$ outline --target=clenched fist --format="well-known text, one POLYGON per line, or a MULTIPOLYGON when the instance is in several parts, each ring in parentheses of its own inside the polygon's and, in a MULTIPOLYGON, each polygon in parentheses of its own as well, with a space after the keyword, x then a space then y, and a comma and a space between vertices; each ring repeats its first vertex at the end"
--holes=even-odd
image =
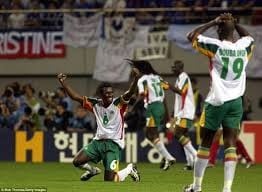
POLYGON ((62 73, 61 73, 57 75, 58 80, 61 82, 63 82, 67 77, 67 75, 62 73))

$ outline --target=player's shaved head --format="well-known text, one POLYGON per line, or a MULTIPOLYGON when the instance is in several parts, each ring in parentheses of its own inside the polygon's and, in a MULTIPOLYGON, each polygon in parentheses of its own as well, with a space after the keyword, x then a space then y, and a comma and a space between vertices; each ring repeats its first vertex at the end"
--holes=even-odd
POLYGON ((174 61, 174 63, 172 67, 172 70, 176 77, 177 76, 182 72, 183 72, 184 68, 184 64, 183 61, 179 60, 175 60, 177 61, 174 61))
POLYGON ((179 60, 175 60, 177 61, 174 61, 174 66, 178 66, 176 67, 183 70, 184 66, 184 65, 183 61, 179 60))

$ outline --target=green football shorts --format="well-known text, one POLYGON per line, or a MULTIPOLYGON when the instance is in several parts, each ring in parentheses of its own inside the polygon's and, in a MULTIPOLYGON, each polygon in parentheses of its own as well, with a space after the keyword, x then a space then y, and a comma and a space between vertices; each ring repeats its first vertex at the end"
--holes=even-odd
POLYGON ((90 143, 83 148, 84 151, 86 155, 92 159, 92 162, 97 163, 101 161, 102 160, 105 170, 117 172, 119 169, 119 163, 121 151, 121 148, 118 146, 119 145, 111 140, 107 139, 105 140, 92 140, 91 143, 90 143))
POLYGON ((218 106, 214 106, 208 103, 205 103, 203 111, 201 115, 200 122, 200 126, 203 127, 210 129, 215 131, 222 126, 222 127, 229 128, 233 128, 240 129, 240 124, 243 112, 242 99, 240 96, 239 98, 229 101, 226 102, 222 105, 218 106))
POLYGON ((163 124, 165 112, 164 104, 161 102, 153 102, 147 106, 146 113, 147 122, 146 126, 149 127, 158 127, 156 128, 161 129, 161 125, 163 124))
POLYGON ((189 128, 189 129, 193 127, 193 120, 188 119, 184 118, 176 118, 176 125, 181 128, 189 128))

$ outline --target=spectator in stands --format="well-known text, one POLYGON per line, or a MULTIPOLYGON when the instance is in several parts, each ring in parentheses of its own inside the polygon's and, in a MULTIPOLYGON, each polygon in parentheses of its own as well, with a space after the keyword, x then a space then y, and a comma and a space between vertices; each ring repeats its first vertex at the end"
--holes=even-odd
POLYGON ((216 8, 221 10, 214 10, 208 11, 208 16, 209 18, 208 17, 209 21, 211 19, 213 19, 223 11, 225 10, 220 9, 221 7, 221 0, 209 0, 207 4, 207 8, 216 8))
MULTIPOLYGON (((32 12, 27 14, 27 18, 26 25, 31 28, 37 28, 41 26, 42 25, 42 21, 43 13, 36 12, 32 12)), ((33 10, 38 9, 43 9, 44 7, 45 6, 38 1, 40 0, 31 0, 33 1, 29 2, 28 8, 33 10)))
MULTIPOLYGON (((8 14, 4 13, 1 13, 0 16, 0 29, 4 29, 8 26, 7 25, 8 14)), ((6 7, 2 4, 0 4, 0 10, 6 10, 6 7)))
POLYGON ((24 109, 22 109, 22 106, 23 100, 21 96, 20 87, 19 89, 20 85, 17 83, 15 82, 7 85, 1 98, 1 103, 3 103, 7 108, 10 114, 9 118, 8 119, 8 124, 10 128, 13 128, 14 124, 15 124, 18 122, 19 118, 24 111, 24 109))
MULTIPOLYGON (((89 1, 84 0, 80 0, 76 2, 74 6, 75 8, 80 9, 90 9, 95 8, 95 4, 92 0, 91 2, 89 1)), ((85 16, 87 17, 93 15, 93 13, 83 12, 81 13, 76 13, 76 16, 81 17, 85 16)))
POLYGON ((255 0, 232 0, 232 1, 229 5, 229 6, 232 10, 232 14, 236 15, 239 20, 239 22, 245 24, 249 24, 251 22, 252 8, 255 4, 255 0), (238 10, 234 10, 234 8, 238 8, 238 10))
POLYGON ((95 130, 95 121, 91 114, 80 105, 78 105, 74 114, 74 116, 71 120, 70 127, 66 130, 71 131, 90 132, 94 132, 95 130))
MULTIPOLYGON (((8 18, 8 28, 15 29, 21 29, 25 27, 26 15, 23 13, 13 12, 15 13, 10 14, 8 18)), ((13 10, 17 10, 21 9, 21 8, 20 4, 16 3, 14 4, 13 4, 12 8, 13 10)))
POLYGON ((57 104, 62 103, 62 102, 66 103, 66 110, 72 112, 73 110, 73 105, 72 101, 65 92, 63 88, 62 87, 58 87, 55 92, 51 92, 47 91, 48 92, 42 91, 40 91, 39 94, 39 98, 41 99, 46 103, 47 107, 47 108, 51 108, 56 109, 57 104))
POLYGON ((14 130, 16 131, 20 130, 27 131, 34 131, 40 129, 37 127, 38 121, 33 115, 32 110, 30 107, 26 107, 24 111, 24 114, 20 117, 18 122, 14 125, 14 130))
POLYGON ((0 102, 0 128, 12 128, 9 126, 11 113, 10 112, 6 105, 1 101, 0 102))
POLYGON ((67 106, 66 109, 68 111, 73 111, 73 103, 71 99, 66 93, 63 87, 58 87, 56 91, 56 94, 58 98, 58 102, 61 103, 61 102, 65 102, 67 106))
POLYGON ((52 108, 47 108, 47 107, 45 108, 40 108, 39 112, 38 113, 40 117, 42 125, 43 125, 43 130, 51 130, 51 131, 55 130, 54 123, 54 117, 56 113, 56 110, 52 108))
MULTIPOLYGON (((167 13, 167 18, 169 19, 169 23, 174 24, 183 24, 187 23, 187 15, 188 13, 184 11, 180 10, 176 11, 172 11, 167 13)), ((173 0, 171 3, 171 7, 178 8, 176 9, 181 9, 186 8, 186 5, 183 0, 173 0)))
POLYGON ((41 125, 40 118, 38 112, 40 108, 40 103, 36 97, 34 96, 35 92, 35 91, 31 84, 26 84, 23 86, 24 96, 25 107, 26 106, 24 109, 25 115, 29 116, 33 119, 34 125, 34 129, 36 130, 40 130, 42 128, 41 125), (29 109, 26 112, 26 108, 29 108, 30 108, 30 112, 29 114, 29 109))
POLYGON ((62 102, 57 105, 56 110, 57 111, 55 115, 53 120, 54 130, 57 131, 66 131, 70 124, 70 122, 73 116, 72 112, 66 110, 67 106, 67 103, 63 102, 62 102))
POLYGON ((23 9, 29 9, 30 7, 31 0, 20 0, 21 6, 23 9))
POLYGON ((200 23, 205 22, 206 18, 206 14, 205 7, 203 0, 196 0, 193 5, 193 7, 192 11, 190 15, 192 19, 191 20, 191 24, 192 22, 195 23, 200 23))
POLYGON ((34 96, 35 92, 35 91, 31 84, 27 83, 29 84, 25 84, 23 87, 24 96, 25 100, 24 101, 26 105, 32 109, 32 113, 33 113, 37 114, 39 109, 40 109, 40 103, 36 97, 34 96))
POLYGON ((1 99, 5 105, 6 105, 10 112, 11 113, 15 112, 19 109, 20 105, 20 100, 18 99, 14 96, 14 92, 13 88, 9 85, 7 85, 5 89, 1 99))
MULTIPOLYGON (((43 27, 45 27, 47 29, 53 28, 54 29, 61 29, 62 27, 62 22, 63 14, 60 12, 47 12, 49 13, 44 13, 43 20, 43 27)), ((58 7, 56 3, 57 2, 51 1, 48 5, 48 9, 51 10, 57 9, 58 7)))
POLYGON ((61 6, 62 9, 72 9, 74 5, 74 1, 72 0, 64 0, 61 6))

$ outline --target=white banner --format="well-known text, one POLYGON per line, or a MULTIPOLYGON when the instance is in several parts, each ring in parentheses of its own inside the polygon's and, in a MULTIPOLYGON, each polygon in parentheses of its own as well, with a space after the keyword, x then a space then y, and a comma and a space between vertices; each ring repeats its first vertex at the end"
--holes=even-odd
POLYGON ((101 14, 96 14, 92 16, 88 17, 75 17, 65 13, 64 18, 63 32, 64 34, 64 43, 67 45, 75 47, 95 47, 98 45, 98 41, 100 33, 100 21, 102 17, 101 14))
MULTIPOLYGON (((252 58, 247 67, 247 76, 250 77, 256 77, 261 78, 262 76, 262 46, 262 26, 244 26, 246 30, 250 33, 255 40, 255 47, 254 52, 252 58)), ((187 40, 186 34, 191 31, 196 27, 199 25, 170 25, 169 29, 167 33, 167 39, 175 42, 177 46, 178 46, 184 49, 192 51, 192 47, 191 43, 187 40)), ((210 29, 205 33, 206 36, 213 37, 217 38, 217 35, 215 27, 210 29)))
POLYGON ((166 36, 167 32, 168 31, 152 31, 154 32, 149 32, 148 37, 148 46, 145 48, 137 48, 135 51, 135 59, 140 60, 159 59, 167 58, 168 56, 169 47, 169 43, 166 36))
POLYGON ((126 18, 119 16, 115 17, 109 18, 104 18, 103 35, 103 39, 100 40, 97 50, 96 59, 96 65, 94 70, 93 77, 94 78, 100 81, 115 82, 128 82, 131 69, 128 63, 123 59, 128 58, 133 58, 135 48, 147 46, 148 27, 137 26, 134 18, 126 18))

